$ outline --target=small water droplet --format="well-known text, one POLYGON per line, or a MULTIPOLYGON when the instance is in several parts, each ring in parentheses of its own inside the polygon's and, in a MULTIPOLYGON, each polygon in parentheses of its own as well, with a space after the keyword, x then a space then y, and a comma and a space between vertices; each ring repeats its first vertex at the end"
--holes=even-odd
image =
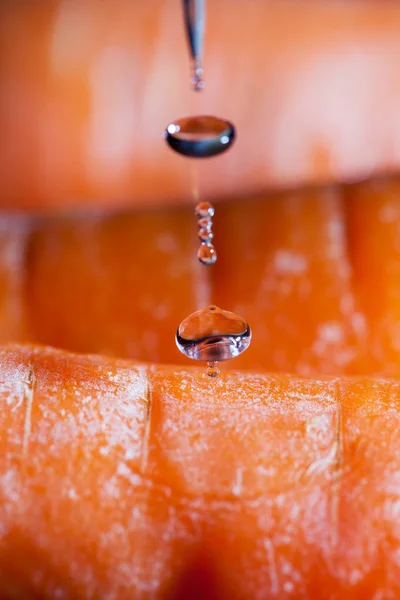
POLYGON ((210 230, 212 227, 212 223, 213 225, 211 218, 203 217, 205 218, 200 218, 198 221, 198 225, 199 229, 206 229, 210 230))
POLYGON ((200 229, 198 233, 198 236, 201 241, 206 243, 211 241, 213 239, 214 235, 210 229, 204 228, 202 229, 200 229))
POLYGON ((205 88, 205 83, 203 77, 203 69, 199 67, 198 67, 194 69, 194 74, 192 79, 192 83, 194 91, 201 91, 205 88))
POLYGON ((189 50, 192 61, 192 67, 194 75, 201 79, 203 74, 202 63, 204 37, 205 21, 205 0, 184 0, 182 4, 183 8, 184 23, 189 46, 189 50))
POLYGON ((209 218, 214 216, 215 212, 215 210, 213 206, 208 202, 200 202, 196 205, 195 210, 195 215, 201 218, 209 218))
POLYGON ((198 260, 203 264, 208 266, 214 264, 217 259, 217 255, 216 251, 214 247, 211 243, 207 243, 203 242, 200 247, 197 254, 198 260))
POLYGON ((207 368, 206 372, 208 376, 213 377, 217 377, 220 373, 220 371, 218 367, 217 366, 215 361, 213 361, 207 363, 207 368))
POLYGON ((205 158, 214 156, 226 151, 232 144, 235 138, 236 133, 234 125, 228 121, 214 116, 205 116, 204 115, 179 119, 167 126, 165 133, 165 138, 170 147, 181 155, 198 158, 205 158))
POLYGON ((251 342, 251 330, 247 322, 241 317, 231 312, 222 310, 215 306, 210 306, 188 316, 179 326, 176 336, 176 343, 180 351, 187 356, 195 360, 207 362, 219 362, 232 359, 241 354, 248 348, 251 342))

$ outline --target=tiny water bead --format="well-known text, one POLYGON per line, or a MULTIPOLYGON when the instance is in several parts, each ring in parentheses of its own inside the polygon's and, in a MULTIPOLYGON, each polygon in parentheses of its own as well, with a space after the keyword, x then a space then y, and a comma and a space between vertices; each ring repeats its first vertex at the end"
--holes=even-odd
POLYGON ((205 22, 205 0, 183 0, 183 10, 184 20, 194 75, 192 80, 194 91, 201 91, 204 87, 202 63, 205 22))
POLYGON ((211 218, 204 217, 206 218, 200 218, 198 221, 198 225, 199 229, 206 229, 210 230, 212 227, 212 222, 211 218))
POLYGON ((194 69, 194 73, 192 79, 192 83, 194 91, 201 91, 205 88, 205 83, 203 77, 203 69, 200 67, 195 65, 194 69))
POLYGON ((251 342, 251 329, 247 322, 241 317, 231 312, 223 310, 215 306, 210 306, 205 309, 193 313, 183 320, 178 329, 176 336, 176 344, 180 351, 191 359, 211 363, 229 360, 242 354, 249 346, 251 342))
POLYGON ((199 239, 203 242, 205 243, 209 242, 213 239, 214 235, 211 230, 210 228, 203 228, 199 230, 198 235, 199 239))
POLYGON ((199 228, 198 237, 202 243, 198 251, 197 257, 200 262, 205 265, 211 265, 215 263, 217 259, 217 255, 214 247, 211 242, 214 236, 212 229, 212 218, 215 213, 214 207, 208 202, 199 202, 195 208, 195 213, 198 218, 198 224, 199 228))
POLYGON ((211 243, 203 242, 200 246, 197 255, 198 260, 204 265, 208 266, 212 265, 216 262, 217 258, 217 254, 215 248, 211 243))
POLYGON ((235 138, 236 133, 234 125, 228 121, 214 116, 193 116, 179 119, 174 122, 169 124, 165 132, 165 138, 170 147, 179 154, 190 157, 199 158, 205 158, 215 156, 227 150, 232 144, 235 138))
POLYGON ((208 376, 213 377, 217 377, 220 373, 220 371, 216 365, 216 363, 214 362, 208 362, 207 364, 207 368, 206 372, 208 376))
POLYGON ((208 202, 200 202, 196 205, 195 210, 195 215, 199 217, 200 218, 205 218, 207 219, 213 217, 215 213, 215 210, 213 206, 208 202))

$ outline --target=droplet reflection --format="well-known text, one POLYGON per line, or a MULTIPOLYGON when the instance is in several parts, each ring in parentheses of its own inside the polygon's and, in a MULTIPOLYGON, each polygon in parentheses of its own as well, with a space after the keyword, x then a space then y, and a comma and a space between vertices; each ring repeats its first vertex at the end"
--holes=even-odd
POLYGON ((214 246, 210 243, 203 242, 200 246, 197 255, 199 261, 203 264, 207 266, 213 265, 217 259, 217 254, 214 246))
POLYGON ((179 326, 176 336, 176 342, 180 351, 191 359, 211 363, 229 360, 242 354, 249 346, 251 342, 251 329, 247 322, 241 317, 231 312, 223 310, 215 306, 210 306, 188 316, 179 326))
POLYGON ((236 133, 234 125, 228 121, 212 116, 195 116, 180 119, 168 125, 165 132, 165 138, 170 147, 179 154, 190 157, 199 158, 205 158, 215 156, 227 150, 232 144, 235 138, 236 133))

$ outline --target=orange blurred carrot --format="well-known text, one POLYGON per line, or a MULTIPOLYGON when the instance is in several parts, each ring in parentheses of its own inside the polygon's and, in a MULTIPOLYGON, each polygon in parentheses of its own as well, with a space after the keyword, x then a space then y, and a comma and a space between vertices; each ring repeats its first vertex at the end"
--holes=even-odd
POLYGON ((400 594, 397 553, 399 543, 397 477, 399 469, 399 384, 391 380, 351 379, 302 379, 281 375, 224 374, 212 382, 201 370, 136 364, 95 356, 80 356, 32 346, 9 346, 0 350, 0 427, 1 433, 0 474, 0 589, 2 597, 79 598, 211 598, 215 599, 282 598, 391 598, 400 594))
POLYGON ((243 316, 253 328, 253 342, 246 354, 223 367, 290 372, 304 375, 333 374, 369 374, 399 376, 397 292, 400 282, 397 248, 398 244, 399 184, 396 178, 342 187, 317 188, 283 194, 272 194, 219 205, 214 219, 215 242, 219 259, 211 269, 202 268, 196 259, 198 245, 196 219, 192 209, 185 207, 169 210, 43 218, 2 216, 0 232, 0 342, 33 342, 81 352, 100 353, 154 362, 190 364, 175 348, 174 334, 181 321, 194 311, 212 303, 243 316))
POLYGON ((397 3, 361 2, 277 2, 221 0, 209 3, 205 47, 206 91, 198 97, 191 91, 189 62, 179 2, 114 0, 112 5, 92 0, 29 3, 17 0, 0 6, 1 81, 0 122, 0 201, 3 208, 44 208, 58 210, 64 206, 97 205, 109 206, 150 205, 190 201, 191 191, 188 162, 171 152, 162 140, 163 130, 172 119, 200 112, 231 119, 239 131, 236 146, 225 156, 202 163, 200 181, 202 198, 236 197, 262 192, 267 188, 298 186, 303 183, 348 180, 399 168, 399 122, 400 90, 398 31, 400 27, 400 8, 397 3))

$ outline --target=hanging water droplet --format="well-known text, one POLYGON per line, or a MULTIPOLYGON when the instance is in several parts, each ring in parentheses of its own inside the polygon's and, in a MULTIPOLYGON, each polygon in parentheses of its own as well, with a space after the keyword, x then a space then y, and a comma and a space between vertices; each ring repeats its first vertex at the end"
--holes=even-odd
POLYGON ((207 363, 207 368, 206 372, 208 376, 213 377, 217 377, 220 373, 220 371, 216 364, 217 363, 213 361, 207 363))
POLYGON ((200 247, 197 254, 198 260, 203 264, 208 266, 214 264, 217 259, 217 254, 215 248, 211 243, 207 243, 203 242, 200 247))
POLYGON ((198 225, 199 229, 206 229, 210 230, 212 227, 212 222, 211 218, 203 217, 205 218, 200 218, 198 221, 198 225))
POLYGON ((205 88, 205 83, 203 77, 203 69, 200 67, 195 67, 193 76, 192 81, 194 91, 201 91, 205 88))
POLYGON ((205 243, 209 242, 213 239, 214 235, 210 229, 206 228, 203 228, 199 230, 198 235, 199 239, 203 242, 205 243))
POLYGON ((215 210, 213 206, 208 202, 200 202, 196 205, 195 210, 195 215, 201 218, 210 218, 214 216, 215 212, 215 210))
POLYGON ((176 343, 180 351, 191 359, 212 363, 229 360, 240 355, 249 347, 251 340, 251 329, 247 322, 241 317, 231 312, 222 310, 215 306, 210 306, 188 316, 179 326, 176 336, 176 343))
POLYGON ((179 119, 169 125, 165 132, 165 138, 170 147, 181 155, 198 158, 203 158, 215 156, 227 150, 232 144, 235 138, 236 133, 234 125, 228 121, 214 116, 196 116, 179 119))
POLYGON ((204 88, 202 62, 205 21, 205 0, 183 0, 183 8, 184 20, 191 58, 193 67, 193 83, 195 92, 204 88))

